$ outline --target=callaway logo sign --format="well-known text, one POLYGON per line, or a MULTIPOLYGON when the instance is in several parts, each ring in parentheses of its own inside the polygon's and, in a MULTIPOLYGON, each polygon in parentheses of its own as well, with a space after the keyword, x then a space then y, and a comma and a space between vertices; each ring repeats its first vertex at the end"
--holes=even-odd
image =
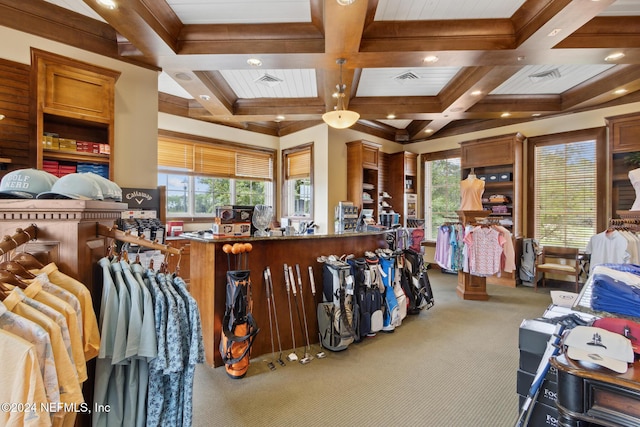
POLYGON ((159 193, 158 189, 127 188, 122 188, 123 194, 123 201, 125 201, 130 209, 153 209, 157 210, 159 207, 159 193))

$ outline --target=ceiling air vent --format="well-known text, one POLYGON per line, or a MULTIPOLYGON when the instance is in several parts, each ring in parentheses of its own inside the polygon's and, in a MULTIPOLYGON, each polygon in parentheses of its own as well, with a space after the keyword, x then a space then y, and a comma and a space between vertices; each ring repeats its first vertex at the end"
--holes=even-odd
POLYGON ((411 71, 408 71, 394 77, 393 79, 401 83, 408 81, 414 80, 418 80, 421 78, 420 77, 411 71))
POLYGON ((283 82, 283 80, 271 75, 265 73, 261 76, 255 80, 255 83, 261 84, 269 87, 273 87, 276 86, 282 82, 283 82))
POLYGON ((556 68, 551 70, 529 75, 528 78, 534 83, 557 79, 561 77, 560 71, 556 68))

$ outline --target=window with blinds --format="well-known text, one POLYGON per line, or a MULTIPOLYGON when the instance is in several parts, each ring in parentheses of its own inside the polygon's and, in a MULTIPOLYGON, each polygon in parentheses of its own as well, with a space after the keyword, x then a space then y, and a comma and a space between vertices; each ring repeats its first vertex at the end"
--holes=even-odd
POLYGON ((597 194, 598 186, 597 141, 593 139, 559 144, 537 145, 534 149, 534 236, 543 245, 585 248, 589 240, 597 231, 598 217, 597 194))
POLYGON ((285 217, 310 219, 312 216, 313 191, 312 178, 313 174, 312 167, 312 144, 306 144, 294 148, 283 150, 282 157, 283 170, 282 172, 284 179, 282 197, 283 214, 285 217))
POLYGON ((461 175, 460 150, 443 153, 439 156, 437 152, 426 156, 424 180, 425 196, 425 240, 436 241, 438 229, 443 223, 448 222, 457 217, 456 211, 460 206, 460 179, 461 175))
POLYGON ((194 174, 216 177, 236 178, 258 180, 273 180, 273 172, 274 158, 273 154, 257 150, 252 150, 233 147, 229 147, 165 138, 160 138, 158 142, 158 166, 160 170, 190 172, 194 174))

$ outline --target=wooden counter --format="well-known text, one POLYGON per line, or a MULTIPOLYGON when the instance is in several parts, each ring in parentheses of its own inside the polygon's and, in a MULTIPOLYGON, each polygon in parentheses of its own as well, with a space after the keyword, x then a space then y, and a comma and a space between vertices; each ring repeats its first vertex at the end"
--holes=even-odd
MULTIPOLYGON (((226 287, 227 255, 221 250, 224 244, 238 242, 252 242, 253 249, 248 258, 248 264, 251 274, 253 302, 253 314, 260 329, 252 349, 252 358, 271 352, 268 311, 263 273, 267 266, 271 268, 281 342, 284 356, 293 348, 286 289, 284 283, 283 267, 285 263, 294 267, 295 276, 295 264, 299 264, 303 281, 303 293, 309 331, 309 338, 312 344, 318 342, 318 333, 316 311, 318 302, 322 301, 322 265, 316 261, 318 256, 335 254, 339 255, 352 253, 356 256, 363 256, 364 252, 387 247, 384 232, 334 235, 317 235, 265 238, 237 238, 207 239, 192 237, 190 248, 190 292, 198 303, 201 316, 206 362, 209 366, 217 367, 222 365, 219 349, 222 319, 225 309, 226 287), (312 266, 317 289, 315 302, 312 299, 309 282, 308 266, 312 266)), ((304 326, 300 327, 295 310, 293 295, 292 300, 296 347, 303 348, 305 344, 304 326)), ((274 329, 274 344, 277 353, 278 349, 276 333, 274 329)), ((231 255, 231 269, 235 269, 234 255, 231 255)))

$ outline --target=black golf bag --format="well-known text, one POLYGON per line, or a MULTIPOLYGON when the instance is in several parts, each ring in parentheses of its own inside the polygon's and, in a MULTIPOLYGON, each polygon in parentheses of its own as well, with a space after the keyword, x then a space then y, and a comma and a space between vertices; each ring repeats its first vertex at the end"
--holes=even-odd
POLYGON ((404 250, 404 258, 405 264, 403 270, 402 286, 409 301, 407 310, 408 314, 417 314, 422 310, 431 308, 434 304, 434 298, 427 272, 428 268, 424 264, 423 255, 409 248, 404 250))
POLYGON ((322 346, 328 350, 337 351, 345 350, 356 338, 357 318, 354 314, 354 304, 353 300, 354 286, 354 281, 351 275, 351 267, 346 262, 338 261, 327 261, 323 266, 323 302, 318 305, 317 315, 320 339, 322 346))

